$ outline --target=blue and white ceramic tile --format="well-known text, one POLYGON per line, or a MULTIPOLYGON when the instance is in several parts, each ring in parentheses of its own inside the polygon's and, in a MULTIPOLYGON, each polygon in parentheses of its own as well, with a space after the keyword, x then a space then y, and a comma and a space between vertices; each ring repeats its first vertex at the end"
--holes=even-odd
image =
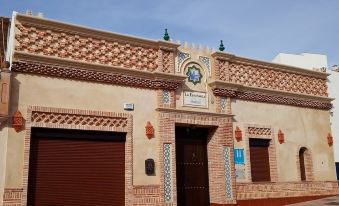
POLYGON ((170 100, 170 92, 167 90, 163 90, 163 95, 162 96, 164 105, 165 104, 169 104, 170 100))
POLYGON ((209 76, 211 76, 211 68, 210 59, 207 57, 203 56, 199 56, 199 60, 206 66, 208 70, 209 76))
POLYGON ((180 72, 180 68, 182 64, 186 59, 190 58, 190 54, 181 52, 178 52, 178 61, 177 68, 177 72, 180 72))
POLYGON ((225 97, 221 97, 220 104, 221 110, 224 111, 225 111, 226 107, 226 98, 225 97))
POLYGON ((232 184, 231 173, 230 156, 230 147, 224 146, 224 160, 225 174, 226 192, 226 198, 228 199, 232 199, 232 184))
POLYGON ((164 197, 166 202, 171 202, 172 200, 172 186, 171 167, 171 144, 164 144, 163 154, 164 162, 164 197))

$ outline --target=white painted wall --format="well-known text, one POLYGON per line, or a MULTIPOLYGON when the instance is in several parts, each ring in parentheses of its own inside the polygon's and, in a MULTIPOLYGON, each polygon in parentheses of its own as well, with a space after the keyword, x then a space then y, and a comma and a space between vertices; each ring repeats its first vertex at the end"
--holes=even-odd
MULTIPOLYGON (((332 74, 328 78, 328 90, 330 98, 336 98, 332 102, 333 106, 331 118, 331 125, 332 135, 334 138, 334 142, 333 146, 335 158, 335 162, 339 162, 339 72, 328 69, 326 69, 326 72, 332 74)), ((327 68, 327 55, 315 54, 306 53, 298 54, 291 54, 279 53, 271 62, 282 64, 299 67, 309 69, 318 69, 323 67, 327 68)))
POLYGON ((297 54, 293 54, 279 53, 272 61, 272 62, 282 64, 309 69, 327 67, 327 56, 325 55, 317 54, 305 53, 297 54))
POLYGON ((339 72, 337 71, 327 70, 327 72, 331 74, 328 79, 329 85, 328 83, 329 89, 329 96, 336 99, 332 102, 333 106, 331 118, 331 124, 332 134, 334 138, 334 147, 335 161, 339 163, 339 72))

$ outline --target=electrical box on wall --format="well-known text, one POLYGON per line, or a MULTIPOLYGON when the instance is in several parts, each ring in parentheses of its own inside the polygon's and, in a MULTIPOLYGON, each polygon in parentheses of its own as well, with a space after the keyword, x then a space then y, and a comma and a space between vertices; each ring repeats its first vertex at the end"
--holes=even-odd
POLYGON ((124 103, 123 108, 124 106, 124 110, 130 110, 128 111, 134 110, 134 104, 132 103, 124 103))
POLYGON ((154 175, 155 173, 155 166, 154 159, 146 159, 145 162, 145 173, 148 175, 154 175))

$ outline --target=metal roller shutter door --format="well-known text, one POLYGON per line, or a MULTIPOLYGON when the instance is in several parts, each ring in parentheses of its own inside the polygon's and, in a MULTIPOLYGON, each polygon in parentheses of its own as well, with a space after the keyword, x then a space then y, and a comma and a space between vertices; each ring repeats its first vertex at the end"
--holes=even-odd
POLYGON ((28 205, 41 206, 64 206, 97 205, 103 206, 124 205, 125 193, 125 134, 121 133, 54 129, 33 128, 32 132, 30 158, 28 201, 28 205))
POLYGON ((269 140, 263 139, 250 139, 250 154, 251 168, 252 182, 267 181, 271 181, 270 174, 269 155, 268 148, 269 144, 269 140))

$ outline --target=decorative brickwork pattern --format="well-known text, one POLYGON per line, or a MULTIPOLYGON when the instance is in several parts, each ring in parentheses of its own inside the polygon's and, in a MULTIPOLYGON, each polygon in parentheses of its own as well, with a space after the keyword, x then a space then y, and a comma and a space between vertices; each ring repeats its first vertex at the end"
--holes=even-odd
POLYGON ((124 128, 126 128, 128 123, 127 118, 115 117, 108 117, 102 116, 102 117, 90 115, 69 114, 45 112, 33 111, 31 117, 31 122, 33 122, 40 125, 43 124, 51 124, 67 125, 82 126, 86 125, 87 126, 104 127, 108 127, 112 128, 113 127, 119 130, 124 130, 124 128))
MULTIPOLYGON (((210 198, 210 203, 227 204, 235 204, 235 196, 234 192, 229 200, 226 196, 226 189, 224 157, 224 146, 231 148, 233 148, 233 137, 231 117, 224 115, 208 113, 191 112, 172 109, 158 109, 159 113, 159 127, 158 136, 160 137, 159 142, 159 147, 161 156, 159 165, 162 165, 159 171, 164 171, 164 144, 171 144, 171 153, 175 155, 175 126, 176 124, 208 126, 211 130, 208 137, 208 143, 207 147, 208 159, 209 186, 210 198)), ((177 196, 176 181, 176 162, 175 157, 171 156, 172 179, 173 187, 172 191, 173 199, 172 203, 167 205, 176 205, 177 196)), ((235 191, 235 177, 233 159, 233 149, 230 149, 230 170, 232 191, 235 191)), ((161 185, 161 197, 163 197, 160 202, 165 204, 165 186, 166 185, 161 185)), ((166 173, 162 172, 160 176, 162 184, 164 183, 166 173)))
POLYGON ((117 39, 112 39, 111 41, 93 38, 87 36, 69 32, 64 32, 52 29, 38 28, 39 27, 22 24, 17 24, 16 26, 20 32, 16 34, 16 39, 18 43, 15 50, 28 52, 30 53, 44 55, 83 61, 123 67, 146 71, 155 71, 158 66, 157 64, 158 52, 157 48, 147 47, 120 41, 117 39))
POLYGON ((159 199, 160 191, 160 186, 158 185, 144 185, 140 186, 134 186, 133 189, 134 200, 133 205, 144 206, 148 205, 150 206, 159 205, 160 197, 159 199))
POLYGON ((319 96, 327 96, 327 90, 326 79, 323 79, 305 75, 265 68, 260 66, 247 65, 238 63, 230 63, 229 66, 227 61, 217 60, 219 68, 219 75, 218 73, 219 80, 240 84, 246 86, 255 87, 266 88, 283 91, 314 95, 319 96))
POLYGON ((265 135, 266 137, 266 135, 270 136, 272 132, 271 129, 271 128, 255 127, 248 127, 248 134, 251 136, 261 136, 265 135))
POLYGON ((214 95, 218 96, 229 97, 236 97, 239 92, 234 90, 221 88, 216 88, 212 89, 212 90, 214 94, 214 95))
POLYGON ((303 98, 288 97, 288 96, 266 94, 258 92, 248 91, 237 91, 229 89, 214 88, 213 91, 214 95, 220 96, 231 97, 244 100, 263 102, 279 104, 296 106, 301 107, 305 107, 325 110, 329 110, 332 108, 332 104, 326 101, 314 100, 303 98))
POLYGON ((233 198, 232 191, 232 182, 231 175, 230 158, 230 147, 224 146, 224 158, 225 176, 226 193, 226 197, 227 199, 231 199, 233 198))
POLYGON ((65 67, 57 65, 50 65, 33 62, 14 62, 12 65, 12 71, 37 74, 43 75, 54 76, 64 78, 76 79, 80 80, 100 82, 112 84, 132 86, 133 87, 137 87, 153 89, 159 89, 159 88, 171 90, 175 90, 180 86, 180 82, 169 81, 163 80, 157 80, 138 77, 125 75, 117 74, 106 72, 86 70, 85 69, 65 67))
POLYGON ((164 198, 166 203, 171 202, 172 200, 172 187, 171 162, 171 144, 164 144, 163 154, 164 162, 163 160, 164 178, 164 198))
POLYGON ((34 106, 30 106, 28 109, 26 121, 26 130, 24 152, 23 179, 23 191, 21 201, 21 205, 27 205, 27 199, 28 176, 29 168, 29 157, 31 133, 31 128, 34 127, 57 128, 71 129, 90 130, 126 132, 125 153, 125 205, 133 205, 133 199, 132 173, 133 167, 132 148, 133 142, 132 138, 133 124, 132 115, 124 113, 107 112, 86 110, 72 109, 55 108, 34 106))
POLYGON ((214 66, 215 74, 215 78, 224 81, 230 81, 230 77, 229 64, 227 61, 220 60, 216 60, 215 63, 215 68, 214 66))
POLYGON ((21 202, 22 198, 23 189, 17 188, 5 188, 3 198, 3 206, 21 206, 21 202))
POLYGON ((163 63, 163 72, 168 73, 174 73, 174 57, 173 52, 167 51, 163 51, 162 55, 163 59, 162 61, 163 63))
POLYGON ((338 182, 334 181, 327 181, 329 182, 323 181, 319 182, 315 181, 316 182, 284 182, 266 183, 268 182, 262 183, 237 183, 237 200, 253 199, 274 198, 290 197, 307 196, 313 196, 334 195, 338 195, 339 191, 338 182))
POLYGON ((176 106, 175 91, 163 90, 157 90, 157 99, 158 107, 161 108, 175 108, 176 106))

